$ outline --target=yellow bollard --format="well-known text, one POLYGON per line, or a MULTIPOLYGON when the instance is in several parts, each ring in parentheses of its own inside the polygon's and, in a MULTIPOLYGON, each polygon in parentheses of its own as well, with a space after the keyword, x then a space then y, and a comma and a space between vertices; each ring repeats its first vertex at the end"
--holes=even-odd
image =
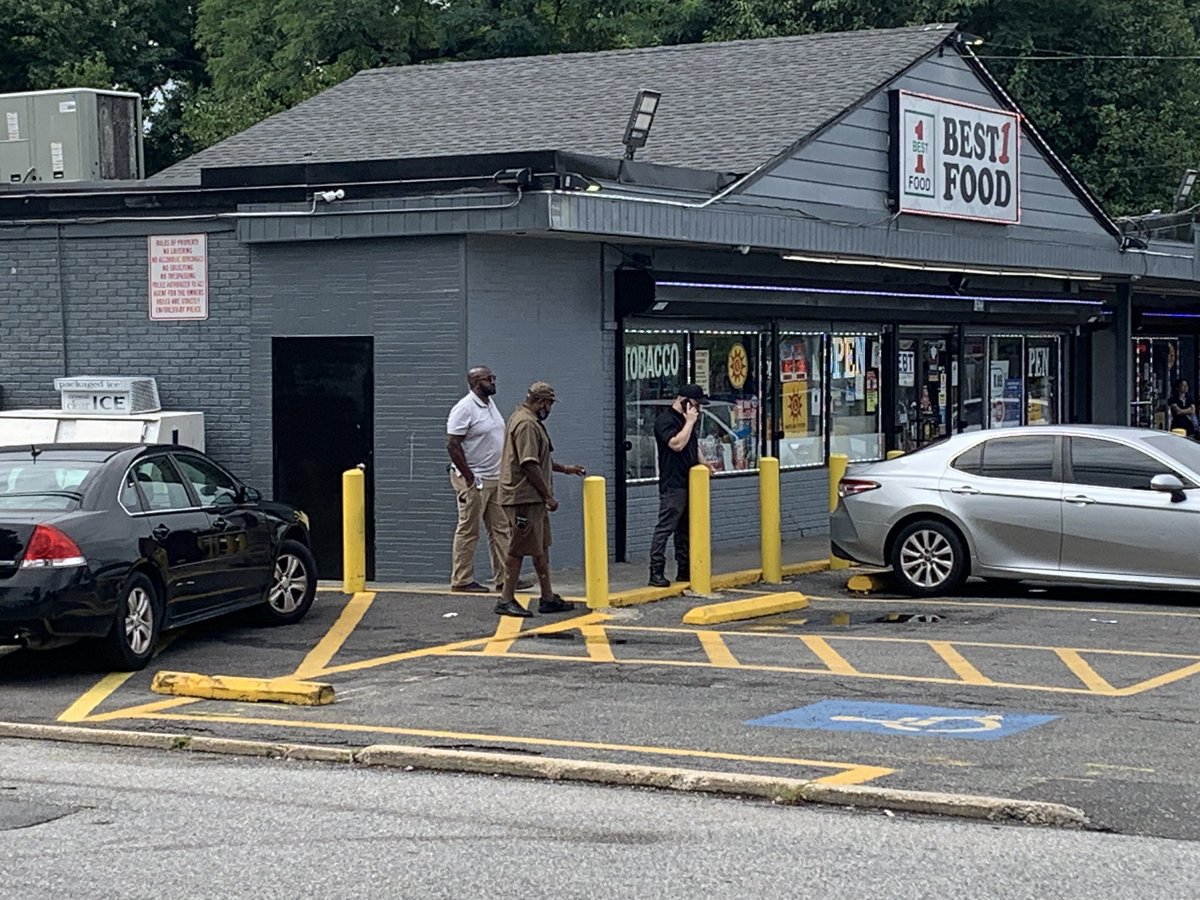
MULTIPOLYGON (((829 454, 829 509, 831 513, 835 510, 838 502, 838 485, 841 479, 845 476, 848 464, 848 456, 844 454, 829 454)), ((830 569, 845 569, 849 567, 849 562, 834 556, 831 552, 830 557, 830 569)))
POLYGON ((691 467, 689 474, 689 572, 691 589, 698 594, 706 595, 712 592, 711 524, 710 505, 710 471, 704 464, 691 467))
POLYGON ((886 454, 886 459, 891 460, 904 455, 904 451, 900 450, 889 450, 886 454))
POLYGON ((781 517, 779 459, 767 456, 759 459, 760 476, 760 536, 762 559, 762 577, 765 582, 778 584, 782 581, 781 544, 781 517))
POLYGON ((587 605, 589 609, 609 607, 608 556, 605 479, 600 476, 589 476, 584 479, 583 495, 585 558, 585 578, 587 605))
POLYGON ((353 594, 364 590, 366 581, 365 489, 365 478, 362 466, 344 471, 342 479, 343 493, 343 591, 348 594, 353 594))
POLYGON ((1171 433, 1177 435, 1186 437, 1188 432, 1184 429, 1171 429, 1171 433))

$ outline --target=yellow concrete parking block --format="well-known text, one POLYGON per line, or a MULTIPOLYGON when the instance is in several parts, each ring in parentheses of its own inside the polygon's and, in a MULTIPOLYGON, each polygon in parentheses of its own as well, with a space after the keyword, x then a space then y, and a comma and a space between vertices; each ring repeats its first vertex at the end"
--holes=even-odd
POLYGON ((847 589, 852 591, 865 593, 884 589, 890 586, 889 578, 886 573, 874 573, 872 574, 859 574, 851 576, 847 583, 847 589))
POLYGON ((747 599, 707 605, 693 608, 684 615, 683 620, 684 624, 701 625, 708 625, 767 616, 808 607, 808 599, 800 592, 783 592, 763 595, 747 599))
POLYGON ((287 678, 266 679, 226 676, 209 676, 193 673, 160 671, 155 675, 150 688, 156 693, 205 699, 259 702, 273 702, 306 706, 325 705, 335 702, 333 685, 287 678))

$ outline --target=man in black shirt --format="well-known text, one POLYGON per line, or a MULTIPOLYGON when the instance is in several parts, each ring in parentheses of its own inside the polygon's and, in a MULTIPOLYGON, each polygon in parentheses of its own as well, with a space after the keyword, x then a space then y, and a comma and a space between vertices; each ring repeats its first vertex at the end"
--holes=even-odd
POLYGON ((658 454, 660 504, 658 521, 651 541, 649 585, 657 587, 668 587, 671 583, 664 577, 666 542, 673 536, 678 581, 689 581, 689 549, 688 490, 690 469, 700 462, 697 425, 701 410, 710 400, 699 385, 689 384, 679 388, 673 403, 656 418, 654 428, 658 454))

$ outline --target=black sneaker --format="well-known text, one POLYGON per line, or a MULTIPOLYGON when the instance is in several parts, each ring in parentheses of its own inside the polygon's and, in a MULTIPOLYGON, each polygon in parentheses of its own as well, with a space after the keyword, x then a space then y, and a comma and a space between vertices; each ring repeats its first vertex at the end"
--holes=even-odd
POLYGON ((652 574, 649 579, 648 584, 650 586, 662 588, 669 587, 671 586, 671 582, 666 579, 662 574, 652 574))
POLYGON ((550 598, 541 598, 538 602, 538 612, 542 614, 572 611, 574 610, 574 604, 563 600, 560 595, 555 594, 550 598))
POLYGON ((515 599, 508 601, 500 600, 494 608, 494 612, 499 615, 525 618, 533 616, 534 613, 524 607, 522 607, 515 599))

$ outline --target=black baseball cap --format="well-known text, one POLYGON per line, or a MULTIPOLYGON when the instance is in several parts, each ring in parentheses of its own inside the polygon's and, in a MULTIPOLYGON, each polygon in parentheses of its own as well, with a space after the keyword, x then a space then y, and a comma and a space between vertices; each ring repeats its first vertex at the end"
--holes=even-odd
POLYGON ((684 397, 689 399, 702 405, 706 405, 710 402, 710 398, 706 395, 701 387, 695 384, 687 384, 680 387, 677 392, 677 396, 684 397))

